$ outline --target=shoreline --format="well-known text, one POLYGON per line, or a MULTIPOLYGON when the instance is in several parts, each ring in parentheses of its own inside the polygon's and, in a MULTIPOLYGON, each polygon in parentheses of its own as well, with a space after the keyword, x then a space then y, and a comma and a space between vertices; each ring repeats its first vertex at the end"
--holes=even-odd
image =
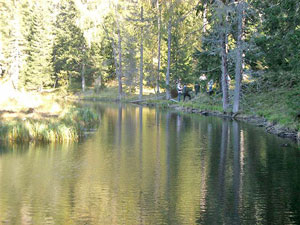
POLYGON ((114 102, 116 103, 121 102, 121 103, 141 105, 151 107, 158 107, 168 109, 172 109, 176 111, 189 113, 198 114, 206 116, 213 116, 230 118, 235 120, 242 121, 246 122, 255 126, 264 128, 267 133, 273 134, 279 137, 289 139, 300 142, 300 131, 281 124, 277 122, 273 122, 269 120, 262 116, 260 116, 256 110, 254 114, 241 113, 235 114, 230 113, 226 114, 221 111, 220 112, 221 108, 216 110, 212 109, 204 109, 200 107, 187 106, 178 104, 178 102, 174 101, 161 100, 162 95, 157 98, 154 94, 151 98, 145 98, 139 101, 136 96, 125 97, 124 99, 120 100, 115 95, 105 96, 99 96, 91 95, 82 96, 78 96, 77 100, 81 101, 104 102, 114 102))
MULTIPOLYGON (((217 111, 213 111, 197 109, 197 108, 181 106, 176 104, 171 105, 167 104, 166 103, 166 108, 175 110, 176 111, 194 114, 199 114, 205 116, 213 116, 226 118, 230 118, 234 120, 246 122, 255 126, 265 128, 266 132, 277 136, 283 138, 290 139, 294 141, 300 141, 300 131, 292 130, 291 129, 278 124, 273 123, 262 117, 256 116, 257 115, 235 114, 227 114, 217 111)), ((136 104, 151 107, 160 105, 153 103, 147 103, 146 101, 141 103, 133 103, 136 104)))

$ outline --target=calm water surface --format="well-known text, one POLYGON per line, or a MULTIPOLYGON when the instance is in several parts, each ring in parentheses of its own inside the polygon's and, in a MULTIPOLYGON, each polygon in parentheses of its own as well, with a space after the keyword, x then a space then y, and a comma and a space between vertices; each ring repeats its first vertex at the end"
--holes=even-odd
POLYGON ((154 109, 130 106, 98 104, 93 106, 99 113, 101 119, 99 127, 95 133, 88 135, 87 139, 78 144, 50 145, 5 145, 0 143, 0 224, 124 224, 128 225, 145 224, 300 224, 300 151, 298 145, 265 133, 262 129, 245 124, 219 118, 180 114, 173 112, 164 112, 154 109), (289 147, 281 147, 285 143, 289 143, 289 147))

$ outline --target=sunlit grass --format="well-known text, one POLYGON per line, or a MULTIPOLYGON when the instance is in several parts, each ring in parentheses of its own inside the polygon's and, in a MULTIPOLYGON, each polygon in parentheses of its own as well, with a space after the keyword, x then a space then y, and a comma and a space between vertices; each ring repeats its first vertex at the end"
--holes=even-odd
POLYGON ((89 109, 78 109, 72 108, 69 112, 65 113, 65 115, 56 119, 44 120, 29 119, 21 120, 21 119, 9 121, 5 123, 0 125, 0 133, 1 139, 10 141, 23 142, 35 141, 36 142, 61 142, 78 141, 83 134, 84 129, 87 129, 96 126, 98 121, 98 115, 94 112, 89 109))
MULTIPOLYGON (((89 90, 84 93, 80 93, 79 98, 84 100, 101 101, 119 101, 118 87, 115 85, 111 85, 111 86, 100 89, 97 93, 94 89, 89 90)), ((131 102, 139 99, 139 89, 137 89, 133 91, 131 91, 127 88, 123 87, 123 91, 121 101, 124 102, 131 102)), ((150 99, 154 99, 156 98, 156 94, 155 94, 153 89, 146 87, 144 87, 143 92, 143 99, 145 100, 150 99)))
POLYGON ((15 90, 10 83, 1 81, 0 86, 0 139, 15 142, 63 142, 78 141, 83 134, 83 130, 96 126, 98 121, 98 115, 90 109, 86 108, 77 108, 73 106, 68 102, 64 100, 64 96, 56 91, 48 91, 43 93, 19 91, 15 90))

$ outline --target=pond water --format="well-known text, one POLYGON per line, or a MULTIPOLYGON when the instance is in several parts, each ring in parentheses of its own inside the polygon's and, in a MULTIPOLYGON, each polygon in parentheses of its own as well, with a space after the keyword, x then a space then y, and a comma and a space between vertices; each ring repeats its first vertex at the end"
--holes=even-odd
POLYGON ((126 224, 130 225, 141 224, 285 224, 300 224, 300 149, 295 143, 265 133, 263 129, 246 124, 220 118, 186 114, 128 105, 98 104, 93 106, 99 113, 100 119, 99 128, 93 133, 88 133, 86 139, 77 144, 25 145, 6 145, 0 142, 0 224, 126 224))

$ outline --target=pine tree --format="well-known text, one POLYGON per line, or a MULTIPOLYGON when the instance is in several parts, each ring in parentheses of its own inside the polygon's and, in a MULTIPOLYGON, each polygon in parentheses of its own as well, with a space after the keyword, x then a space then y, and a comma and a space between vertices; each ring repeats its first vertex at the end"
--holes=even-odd
POLYGON ((48 5, 46 1, 41 2, 39 1, 35 1, 30 9, 28 14, 26 18, 27 20, 28 30, 26 36, 26 52, 25 67, 23 72, 22 81, 23 85, 28 89, 38 89, 40 90, 46 87, 53 85, 53 70, 52 57, 53 39, 52 32, 53 26, 48 5))
POLYGON ((55 35, 53 53, 53 60, 55 72, 56 85, 61 86, 69 86, 72 84, 72 80, 76 81, 80 80, 85 69, 83 67, 87 62, 88 56, 87 45, 82 32, 76 24, 76 20, 78 15, 78 12, 73 1, 61 1, 59 8, 59 12, 57 16, 56 23, 55 35))

